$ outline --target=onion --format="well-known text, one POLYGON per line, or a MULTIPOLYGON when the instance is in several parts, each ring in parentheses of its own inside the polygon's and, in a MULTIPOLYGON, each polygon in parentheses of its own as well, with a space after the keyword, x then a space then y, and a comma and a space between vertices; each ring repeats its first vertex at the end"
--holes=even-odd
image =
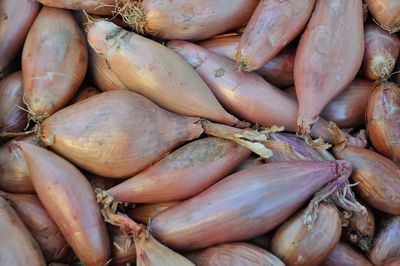
POLYGON ((267 148, 269 132, 274 132, 276 128, 258 132, 254 130, 243 130, 209 122, 193 117, 185 117, 166 111, 144 97, 133 92, 117 90, 115 91, 105 92, 63 109, 42 122, 38 133, 42 142, 87 171, 101 176, 119 178, 131 176, 141 171, 184 142, 198 138, 204 132, 210 135, 232 140, 264 157, 272 156, 271 150, 267 148))
POLYGON ((30 176, 28 167, 22 152, 16 145, 19 141, 25 141, 30 143, 35 144, 35 136, 28 136, 26 137, 21 137, 10 141, 0 147, 0 189, 8 192, 17 193, 33 193, 35 192, 30 176))
POLYGON ((153 203, 147 204, 143 204, 135 205, 135 208, 131 211, 129 212, 129 216, 133 218, 136 221, 138 221, 144 224, 148 224, 148 223, 154 216, 163 211, 177 204, 179 202, 175 201, 171 201, 169 202, 153 203))
POLYGON ((306 224, 305 219, 308 210, 304 209, 288 220, 282 225, 278 229, 274 235, 271 245, 271 251, 287 265, 305 265, 310 266, 319 265, 328 255, 339 241, 341 233, 341 221, 339 212, 333 205, 325 204, 318 205, 318 216, 312 227, 306 224))
MULTIPOLYGON (((369 99, 375 86, 374 86, 373 82, 365 79, 356 78, 356 79, 352 81, 348 87, 325 106, 321 113, 321 117, 327 120, 335 123, 342 128, 347 128, 356 127, 365 124, 365 115, 369 99)), ((284 91, 297 100, 296 92, 294 87, 290 87, 284 91)))
POLYGON ((266 250, 251 244, 239 242, 233 243, 222 244, 189 254, 187 256, 190 260, 198 266, 225 265, 235 266, 246 265, 257 265, 280 266, 284 266, 285 264, 281 262, 278 258, 266 250))
POLYGON ((11 132, 15 132, 22 131, 26 127, 27 123, 27 113, 19 107, 26 108, 23 102, 23 98, 22 75, 20 71, 12 74, 8 76, 4 79, 0 81, 0 131, 11 132))
MULTIPOLYGON (((293 71, 295 54, 296 49, 292 45, 284 49, 267 63, 257 70, 258 73, 264 77, 267 81, 276 86, 283 88, 294 85, 293 75, 293 71)), ((199 45, 216 54, 221 55, 230 59, 234 61, 236 60, 236 55, 237 47, 241 38, 241 35, 232 35, 230 36, 213 38, 199 43, 199 45)))
POLYGON ((307 161, 286 162, 267 164, 240 171, 225 178, 203 192, 156 215, 151 221, 149 226, 153 235, 165 244, 172 248, 191 250, 226 242, 246 240, 265 233, 269 231, 284 221, 300 207, 304 204, 306 200, 328 182, 340 177, 346 180, 351 171, 348 164, 342 161, 325 161, 321 162, 307 161))
POLYGON ((45 117, 64 107, 70 100, 78 89, 85 75, 87 66, 87 51, 83 35, 78 25, 69 11, 47 7, 43 7, 32 26, 25 42, 22 57, 22 65, 24 92, 24 99, 30 111, 33 120, 40 121, 45 117))
POLYGON ((350 84, 346 89, 331 101, 327 104, 321 113, 321 116, 326 120, 335 122, 339 127, 343 128, 347 128, 356 127, 364 124, 365 120, 365 115, 367 108, 369 98, 374 88, 373 82, 366 80, 357 78, 350 83, 350 84))
POLYGON ((368 251, 372 242, 375 232, 375 219, 373 214, 370 208, 366 208, 367 212, 365 213, 356 212, 352 212, 351 216, 346 219, 347 225, 345 229, 345 237, 351 242, 356 245, 364 251, 368 251))
POLYGON ((354 147, 346 147, 343 145, 337 145, 333 150, 336 158, 350 162, 353 168, 352 180, 357 184, 356 189, 363 200, 376 209, 393 214, 400 214, 400 168, 392 161, 372 151, 365 149, 354 147))
POLYGON ((361 65, 364 51, 363 16, 362 0, 356 0, 351 1, 345 0, 332 0, 330 1, 318 1, 305 31, 302 36, 296 52, 294 71, 294 75, 295 85, 299 103, 298 119, 297 121, 299 134, 305 135, 309 133, 310 127, 315 121, 325 106, 335 97, 346 88, 355 77, 361 65))
POLYGON ((90 46, 88 49, 89 53, 89 67, 88 71, 94 84, 100 89, 104 91, 127 89, 126 87, 118 78, 108 65, 105 56, 96 53, 90 46))
POLYGON ((136 249, 134 244, 130 236, 122 232, 117 227, 113 226, 109 226, 109 232, 110 238, 112 245, 111 253, 112 257, 111 261, 112 265, 125 265, 132 262, 136 261, 136 249))
POLYGON ((361 254, 355 250, 349 245, 343 242, 339 242, 335 247, 332 252, 328 255, 321 265, 324 266, 372 266, 372 264, 361 254))
POLYGON ((183 117, 164 110, 140 95, 126 91, 105 92, 63 109, 51 116, 42 123, 41 141, 50 146, 59 153, 87 171, 106 177, 124 177, 131 176, 147 167, 152 163, 183 142, 199 137, 203 131, 201 124, 196 124, 198 118, 183 117))
POLYGON ((44 149, 28 143, 22 142, 18 144, 22 150, 27 161, 35 189, 41 202, 50 216, 55 222, 71 247, 80 260, 86 265, 103 265, 108 261, 110 254, 110 249, 108 235, 98 207, 96 201, 94 193, 87 179, 70 163, 64 159, 44 149))
POLYGON ((85 86, 80 88, 72 99, 69 104, 73 104, 84 100, 93 96, 101 93, 101 91, 100 91, 94 87, 89 86, 85 86))
POLYGON ((366 78, 372 80, 387 79, 390 75, 393 70, 400 51, 400 40, 398 36, 394 34, 391 34, 381 28, 373 23, 371 23, 365 26, 365 49, 362 68, 362 72, 366 78))
POLYGON ((122 177, 131 176, 140 171, 183 142, 200 136, 203 131, 202 126, 196 123, 198 118, 183 117, 163 110, 145 98, 132 92, 124 91, 105 92, 63 109, 51 116, 43 122, 41 140, 66 158, 92 173, 107 177, 122 177))
POLYGON ((253 71, 260 68, 274 57, 291 41, 298 35, 299 35, 306 25, 310 17, 315 4, 315 0, 282 1, 278 0, 271 0, 267 1, 260 1, 249 22, 247 25, 239 44, 236 56, 236 61, 242 71, 253 71))
POLYGON ((369 251, 368 256, 371 262, 375 265, 383 265, 386 260, 396 257, 400 257, 400 216, 391 216, 384 220, 380 226, 378 231, 374 238, 374 243, 369 251))
POLYGON ((366 115, 368 134, 369 132, 370 139, 374 147, 382 154, 396 162, 400 162, 400 122, 399 118, 400 114, 400 87, 393 83, 382 83, 375 88, 370 98, 366 115))
POLYGON ((89 0, 91 1, 83 0, 39 0, 37 1, 46 6, 58 8, 63 9, 84 10, 88 13, 92 14, 105 15, 112 15, 115 8, 116 0, 89 0))
POLYGON ((136 265, 141 266, 150 265, 183 266, 191 266, 195 265, 181 255, 177 253, 160 243, 155 239, 152 236, 143 225, 138 224, 125 215, 120 213, 115 214, 109 209, 107 208, 103 210, 103 214, 106 220, 111 223, 120 227, 121 231, 124 232, 133 238, 136 249, 136 265))
POLYGON ((199 193, 229 174, 234 168, 251 154, 250 150, 231 141, 210 137, 194 141, 171 153, 150 167, 122 183, 102 193, 102 195, 106 201, 114 200, 118 202, 149 203, 154 203, 166 201, 173 201, 186 199, 199 193))
POLYGON ((180 57, 162 45, 156 42, 125 30, 112 23, 104 21, 98 21, 90 29, 88 33, 88 40, 93 49, 98 53, 105 55, 107 63, 119 79, 125 84, 127 88, 143 95, 167 110, 183 115, 203 117, 218 122, 232 125, 247 126, 236 118, 229 114, 224 110, 210 90, 195 71, 180 57))
POLYGON ((189 39, 196 40, 205 39, 233 29, 238 28, 246 23, 251 16, 259 1, 257 0, 205 0, 201 1, 193 0, 174 0, 166 2, 162 0, 145 0, 140 2, 139 5, 128 4, 120 12, 125 22, 138 32, 150 34, 165 39, 189 39))
POLYGON ((399 17, 400 9, 400 2, 397 0, 365 0, 369 10, 374 18, 379 24, 383 28, 391 33, 396 32, 400 30, 400 15, 399 17))
MULTIPOLYGON (((254 73, 242 72, 238 72, 235 63, 230 60, 216 54, 212 53, 197 45, 188 42, 180 41, 171 41, 167 45, 185 59, 188 63, 192 65, 209 86, 218 99, 227 110, 250 122, 257 123, 263 126, 271 126, 275 125, 284 126, 285 130, 290 131, 296 131, 297 127, 296 121, 297 109, 296 101, 282 91, 271 85, 258 75, 254 73)), ((312 135, 316 137, 321 137, 325 140, 334 144, 342 142, 345 136, 339 137, 333 136, 329 128, 329 124, 324 120, 319 118, 313 129, 312 135)), ((357 139, 347 135, 350 141, 357 143, 357 139)), ((363 141, 358 145, 365 145, 363 141)))
POLYGON ((0 5, 0 75, 6 67, 20 51, 24 43, 25 39, 32 24, 40 9, 40 5, 36 1, 28 0, 1 0, 0 5))
POLYGON ((45 266, 46 264, 42 253, 38 245, 16 213, 10 206, 4 198, 0 196, 0 236, 2 240, 0 244, 0 251, 1 263, 4 265, 38 265, 45 266))
POLYGON ((13 194, 0 191, 0 195, 9 201, 16 212, 27 228, 39 245, 47 261, 65 261, 70 252, 70 249, 64 237, 54 222, 49 216, 36 195, 28 194, 13 194))

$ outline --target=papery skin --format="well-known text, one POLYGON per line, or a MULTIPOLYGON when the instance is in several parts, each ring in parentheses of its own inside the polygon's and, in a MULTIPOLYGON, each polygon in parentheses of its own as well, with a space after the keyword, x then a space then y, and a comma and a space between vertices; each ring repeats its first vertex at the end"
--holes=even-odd
POLYGON ((11 132, 18 132, 23 131, 26 126, 27 126, 28 120, 26 111, 23 110, 19 107, 26 108, 23 102, 23 96, 22 75, 21 71, 13 73, 9 75, 4 79, 0 81, 0 131, 11 132))
POLYGON ((340 145, 333 148, 335 158, 348 161, 353 166, 352 181, 359 184, 355 188, 355 189, 363 200, 371 206, 386 213, 400 215, 400 168, 394 162, 375 152, 366 149, 354 147, 344 147, 340 145))
POLYGON ((108 65, 118 78, 128 89, 136 92, 150 99, 160 106, 165 109, 182 115, 203 117, 217 122, 232 125, 240 125, 240 121, 225 111, 211 91, 199 76, 182 58, 159 43, 123 29, 110 22, 104 21, 99 21, 89 28, 88 37, 89 44, 96 52, 105 56, 108 65))
POLYGON ((324 266, 372 266, 371 262, 370 262, 359 252, 354 249, 348 244, 340 241, 335 247, 332 251, 325 259, 322 263, 321 265, 324 266))
POLYGON ((24 98, 28 108, 37 116, 49 116, 66 105, 77 91, 85 76, 88 63, 88 54, 86 45, 83 34, 78 25, 69 11, 50 7, 43 7, 37 17, 30 30, 24 45, 22 56, 22 66, 24 93, 24 98))
POLYGON ((42 148, 23 142, 18 144, 22 150, 27 161, 35 189, 39 198, 49 215, 54 221, 77 256, 86 266, 103 265, 109 260, 110 254, 110 242, 103 219, 96 201, 94 193, 88 181, 79 171, 76 167, 69 162, 53 153, 42 148))
POLYGON ((200 119, 193 117, 185 117, 166 111, 139 94, 123 90, 105 92, 65 108, 52 115, 42 123, 41 140, 45 145, 50 147, 63 156, 89 172, 105 177, 122 178, 132 176, 159 159, 182 143, 199 137, 203 133, 202 125, 195 123, 200 119))
MULTIPOLYGON (((264 77, 267 81, 276 86, 280 88, 284 88, 294 85, 294 80, 293 73, 295 54, 296 50, 293 45, 289 45, 267 63, 258 69, 256 72, 264 77)), ((197 43, 201 46, 212 52, 223 56, 235 61, 236 57, 236 53, 239 42, 241 38, 241 35, 230 35, 232 36, 218 37, 213 38, 197 43)))
POLYGON ((338 243, 342 231, 341 226, 341 221, 339 212, 336 207, 331 205, 319 204, 318 209, 318 217, 311 227, 303 221, 307 211, 304 209, 288 220, 278 228, 271 242, 271 251, 285 263, 288 265, 298 265, 317 266, 323 261, 338 243))
POLYGON ((188 254, 187 257, 194 263, 199 266, 216 265, 229 265, 233 266, 246 265, 257 265, 280 266, 286 265, 275 256, 271 253, 266 250, 254 245, 242 242, 237 242, 235 243, 229 243, 217 245, 203 250, 193 252, 188 254))
POLYGON ((368 134, 374 147, 382 154, 396 162, 400 162, 400 86, 393 83, 383 83, 376 86, 369 100, 366 116, 368 134))
POLYGON ((71 250, 64 237, 55 223, 49 216, 36 195, 32 194, 13 194, 0 191, 0 195, 9 201, 11 205, 39 245, 47 261, 66 261, 71 250))
POLYGON ((400 257, 400 242, 397 240, 400 239, 400 216, 390 216, 385 219, 379 227, 377 234, 375 236, 373 245, 369 251, 368 256, 371 262, 375 265, 383 265, 385 261, 395 257, 400 257))
POLYGON ((174 0, 166 2, 162 0, 145 0, 140 4, 144 13, 144 25, 140 25, 146 33, 165 39, 199 40, 208 38, 230 30, 238 28, 247 23, 258 3, 258 0, 205 0, 201 1, 193 0, 174 0))
POLYGON ((262 165, 244 170, 231 175, 225 178, 201 193, 160 213, 152 219, 149 226, 152 234, 162 242, 172 248, 190 250, 202 248, 221 243, 228 242, 246 240, 265 233, 269 231, 284 221, 300 207, 313 194, 328 182, 345 173, 350 174, 351 168, 348 163, 341 161, 326 161, 322 162, 304 161, 294 161, 262 165))
POLYGON ((193 141, 186 145, 171 153, 145 170, 107 191, 108 195, 112 196, 115 201, 139 203, 154 203, 166 201, 173 201, 186 199, 199 193, 229 174, 232 170, 236 166, 251 154, 250 150, 231 141, 213 137, 209 137, 193 141))
POLYGON ((259 69, 274 57, 291 41, 298 36, 306 25, 310 17, 315 4, 315 0, 282 1, 278 0, 267 0, 260 1, 249 22, 246 27, 239 44, 236 55, 236 62, 243 71, 253 71, 259 69))
POLYGON ((303 135, 309 134, 310 128, 320 114, 324 107, 335 97, 346 88, 355 77, 361 65, 364 51, 363 10, 361 0, 348 1, 346 0, 338 0, 324 1, 317 1, 317 2, 310 20, 305 31, 302 35, 299 44, 297 48, 294 69, 294 77, 299 106, 297 122, 298 126, 298 132, 303 135))
POLYGON ((40 9, 40 5, 36 1, 28 0, 2 0, 0 3, 0 71, 1 74, 22 48, 26 37, 30 28, 40 9))
POLYGON ((0 234, 2 241, 0 244, 0 261, 2 265, 26 265, 45 266, 46 263, 42 253, 37 243, 31 235, 26 227, 12 208, 4 198, 0 196, 0 234))

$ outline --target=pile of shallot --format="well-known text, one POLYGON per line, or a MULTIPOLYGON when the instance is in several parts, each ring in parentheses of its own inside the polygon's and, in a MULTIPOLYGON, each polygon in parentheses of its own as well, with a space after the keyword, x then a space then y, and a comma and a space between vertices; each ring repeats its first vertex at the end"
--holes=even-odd
POLYGON ((339 266, 400 266, 400 0, 93 0, 0 0, 0 265, 56 265, 237 266, 248 265, 287 266, 339 266))

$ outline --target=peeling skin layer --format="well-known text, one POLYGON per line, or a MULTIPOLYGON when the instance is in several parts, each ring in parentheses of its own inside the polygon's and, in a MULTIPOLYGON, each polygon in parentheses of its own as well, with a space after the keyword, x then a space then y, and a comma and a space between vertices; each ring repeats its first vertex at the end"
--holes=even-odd
POLYGON ((371 141, 376 149, 387 157, 397 162, 400 161, 400 87, 393 83, 384 83, 377 86, 374 90, 369 101, 367 112, 367 128, 371 141))

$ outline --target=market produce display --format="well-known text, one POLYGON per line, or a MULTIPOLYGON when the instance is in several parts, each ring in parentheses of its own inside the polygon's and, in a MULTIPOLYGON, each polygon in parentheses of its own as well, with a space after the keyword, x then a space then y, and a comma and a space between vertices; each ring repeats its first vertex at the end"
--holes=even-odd
POLYGON ((168 0, 0 0, 0 265, 173 266, 259 266, 400 266, 400 0, 168 0))

